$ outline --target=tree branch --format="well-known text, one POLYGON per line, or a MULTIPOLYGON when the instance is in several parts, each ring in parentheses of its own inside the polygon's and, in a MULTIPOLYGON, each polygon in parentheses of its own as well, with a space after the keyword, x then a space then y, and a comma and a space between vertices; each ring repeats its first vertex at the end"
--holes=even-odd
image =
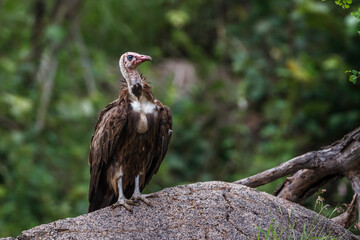
MULTIPOLYGON (((63 47, 66 43, 69 37, 68 33, 63 39, 59 40, 53 39, 49 39, 41 53, 41 59, 39 67, 36 73, 36 77, 37 81, 41 83, 41 97, 37 111, 35 126, 38 131, 40 131, 43 129, 46 117, 48 107, 50 102, 53 86, 55 79, 58 66, 57 54, 63 47)), ((54 4, 50 16, 50 21, 47 25, 56 24, 63 24, 67 22, 71 22, 78 14, 81 6, 82 0, 66 1, 57 0, 54 4)), ((40 52, 35 53, 40 55, 40 52)), ((37 32, 33 33, 36 35, 37 32)), ((41 30, 37 30, 38 32, 41 30)))
MULTIPOLYGON (((266 184, 284 176, 293 175, 286 178, 284 182, 275 190, 274 195, 298 203, 302 203, 322 186, 329 182, 344 177, 348 179, 357 197, 357 202, 360 203, 360 127, 359 127, 331 145, 317 151, 310 152, 294 158, 278 166, 255 175, 235 182, 233 183, 242 184, 251 187, 257 187, 266 184)), ((352 214, 347 214, 349 219, 352 214)), ((358 203, 358 210, 360 210, 358 203)))
POLYGON ((354 194, 353 198, 350 204, 350 205, 347 206, 347 210, 342 214, 338 216, 331 219, 333 221, 337 223, 347 229, 349 229, 352 225, 353 223, 356 219, 356 210, 358 206, 358 200, 357 202, 358 194, 354 194))
POLYGON ((304 168, 305 165, 308 168, 314 168, 318 167, 314 161, 316 157, 316 152, 310 152, 303 155, 294 158, 278 166, 255 175, 241 180, 235 181, 236 184, 241 184, 250 187, 257 187, 266 184, 284 176, 294 173, 304 168))
MULTIPOLYGON (((266 184, 284 176, 295 173, 304 169, 312 169, 316 171, 302 171, 297 173, 302 175, 307 174, 314 175, 318 175, 315 179, 331 175, 347 175, 350 170, 360 169, 360 128, 358 128, 347 135, 341 140, 339 140, 329 146, 317 151, 310 152, 294 158, 278 166, 255 175, 241 180, 235 181, 236 184, 242 184, 251 187, 257 187, 266 184), (320 170, 326 170, 326 173, 321 174, 320 170)), ((285 181, 293 182, 293 179, 289 178, 285 181)))

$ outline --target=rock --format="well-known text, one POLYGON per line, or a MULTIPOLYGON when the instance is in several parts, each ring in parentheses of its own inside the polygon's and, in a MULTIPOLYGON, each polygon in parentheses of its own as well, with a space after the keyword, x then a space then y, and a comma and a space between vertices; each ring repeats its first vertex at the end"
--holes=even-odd
POLYGON ((164 189, 158 193, 157 197, 150 200, 152 205, 148 206, 143 203, 132 207, 132 213, 121 207, 114 209, 109 207, 73 218, 62 219, 48 224, 44 224, 22 232, 16 239, 144 239, 258 239, 258 233, 261 239, 265 239, 265 234, 260 232, 259 228, 267 232, 271 223, 272 226, 270 236, 275 232, 280 239, 300 239, 303 233, 304 227, 306 233, 312 236, 343 236, 342 239, 359 239, 355 235, 340 226, 310 210, 299 205, 241 185, 222 182, 204 182, 164 189))

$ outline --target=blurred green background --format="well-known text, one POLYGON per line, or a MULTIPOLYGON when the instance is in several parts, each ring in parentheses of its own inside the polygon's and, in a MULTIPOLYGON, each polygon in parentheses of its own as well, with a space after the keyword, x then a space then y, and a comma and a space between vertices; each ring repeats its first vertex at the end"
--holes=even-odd
MULTIPOLYGON (((319 0, 249 0, 192 0, 178 1, 172 0, 126 1, 36 0, 30 1, 0 0, 0 237, 19 235, 22 230, 63 218, 76 216, 87 212, 88 200, 89 167, 87 162, 90 140, 99 112, 111 101, 117 97, 121 77, 117 60, 125 51, 134 51, 152 56, 154 62, 143 64, 140 70, 152 84, 155 96, 172 109, 174 122, 173 137, 168 153, 159 171, 146 190, 152 192, 167 187, 194 182, 214 180, 234 181, 272 167, 295 156, 331 143, 358 126, 360 122, 360 87, 349 82, 343 71, 358 68, 360 49, 357 20, 348 14, 351 10, 343 10, 332 2, 324 3, 319 0)), ((353 193, 346 180, 327 187, 325 201, 333 205, 349 202, 353 193)), ((259 188, 271 193, 281 181, 259 188)), ((312 206, 315 201, 309 200, 308 205, 312 206)))

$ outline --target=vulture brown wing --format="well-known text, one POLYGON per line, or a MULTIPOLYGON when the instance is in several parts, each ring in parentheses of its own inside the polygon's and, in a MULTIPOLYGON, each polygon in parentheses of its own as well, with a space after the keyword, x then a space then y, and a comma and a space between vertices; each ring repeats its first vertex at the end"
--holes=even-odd
POLYGON ((104 206, 101 205, 109 205, 113 197, 113 193, 107 183, 107 166, 118 143, 119 137, 126 123, 127 116, 125 107, 116 100, 108 105, 100 114, 98 121, 95 128, 95 132, 91 140, 90 151, 89 155, 90 175, 89 200, 89 212, 96 210, 104 206))
POLYGON ((148 184, 154 174, 156 174, 164 158, 168 148, 172 134, 172 116, 171 112, 169 108, 158 101, 156 102, 159 107, 159 134, 157 140, 156 138, 156 143, 154 153, 152 160, 148 166, 146 175, 144 183, 141 187, 141 191, 148 184))

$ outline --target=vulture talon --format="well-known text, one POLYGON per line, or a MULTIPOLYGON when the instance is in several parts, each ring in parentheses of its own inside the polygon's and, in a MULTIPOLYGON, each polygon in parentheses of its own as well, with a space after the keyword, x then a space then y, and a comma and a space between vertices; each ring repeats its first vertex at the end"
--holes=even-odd
POLYGON ((111 206, 112 209, 114 209, 120 206, 122 206, 126 208, 129 212, 132 212, 132 210, 130 206, 129 207, 129 203, 130 205, 134 205, 130 202, 132 201, 124 200, 120 200, 122 201, 118 201, 112 205, 111 206))
POLYGON ((142 194, 146 196, 144 197, 152 198, 156 198, 159 196, 155 193, 151 193, 147 194, 142 194))
POLYGON ((139 174, 135 179, 135 189, 133 194, 131 198, 133 200, 137 200, 137 201, 141 200, 143 202, 147 205, 150 206, 151 204, 149 200, 146 198, 149 198, 157 196, 155 193, 143 194, 141 194, 139 187, 139 176, 140 178, 139 174))
POLYGON ((149 198, 155 197, 154 194, 135 194, 137 195, 133 195, 131 199, 135 200, 136 201, 141 201, 145 203, 146 205, 151 206, 151 204, 149 200, 146 198, 150 197, 149 198))

